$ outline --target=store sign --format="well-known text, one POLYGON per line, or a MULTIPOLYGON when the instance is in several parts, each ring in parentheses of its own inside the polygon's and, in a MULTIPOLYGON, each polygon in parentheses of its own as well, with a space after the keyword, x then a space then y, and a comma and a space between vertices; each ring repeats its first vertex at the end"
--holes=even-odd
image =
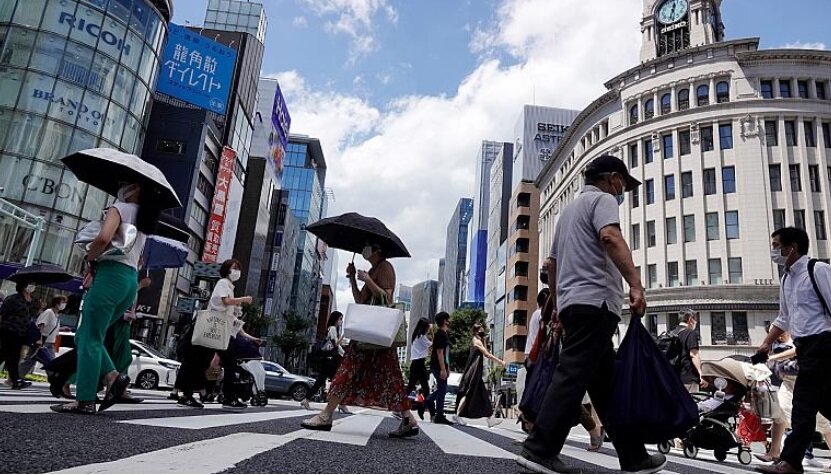
POLYGON ((49 196, 54 195, 61 199, 79 203, 83 202, 84 195, 82 190, 62 182, 56 182, 54 179, 33 174, 30 174, 23 177, 21 184, 27 191, 36 192, 49 196))
POLYGON ((548 142, 555 142, 557 145, 569 127, 565 125, 546 123, 538 123, 536 128, 537 132, 534 138, 535 141, 548 142))
POLYGON ((232 179, 236 162, 236 152, 232 149, 228 147, 224 147, 220 160, 214 193, 203 252, 202 261, 210 263, 215 263, 219 254, 226 214, 226 207, 232 179))
POLYGON ((59 18, 58 23, 62 25, 67 25, 72 29, 78 30, 84 32, 90 36, 90 42, 95 44, 95 40, 99 39, 105 44, 115 48, 122 52, 126 56, 130 56, 131 46, 113 32, 105 29, 100 25, 88 22, 82 18, 78 18, 71 12, 62 11, 59 18))
POLYGON ((105 112, 90 107, 80 100, 71 98, 69 94, 75 93, 80 95, 81 91, 75 89, 62 91, 67 88, 59 83, 55 85, 54 89, 55 93, 35 88, 31 92, 31 99, 39 101, 43 101, 58 105, 57 111, 66 116, 71 118, 78 117, 77 123, 82 126, 83 123, 96 128, 106 120, 105 112))
POLYGON ((150 286, 139 290, 137 298, 136 309, 136 313, 148 316, 158 316, 161 299, 166 273, 165 269, 155 269, 150 271, 148 276, 151 280, 150 286))
POLYGON ((235 62, 237 53, 233 49, 203 37, 179 25, 170 24, 168 39, 163 56, 162 69, 157 86, 157 91, 219 114, 226 114, 227 102, 232 83, 235 62))
POLYGON ((287 147, 287 141, 290 129, 291 120, 285 100, 280 89, 279 84, 277 84, 272 111, 272 123, 278 133, 282 145, 284 149, 287 147))

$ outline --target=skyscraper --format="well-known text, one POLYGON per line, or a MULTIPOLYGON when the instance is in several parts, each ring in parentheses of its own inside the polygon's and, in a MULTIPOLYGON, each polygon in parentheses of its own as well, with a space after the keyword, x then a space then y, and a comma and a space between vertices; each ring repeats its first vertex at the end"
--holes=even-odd
POLYGON ((257 38, 261 43, 265 43, 265 39, 267 27, 267 21, 263 5, 257 2, 236 0, 209 0, 204 23, 206 28, 247 33, 257 38))
POLYGON ((424 318, 432 322, 437 311, 437 304, 438 282, 435 280, 428 280, 417 284, 412 289, 412 297, 411 320, 414 321, 424 318))
POLYGON ((469 242, 468 246, 469 258, 467 264, 467 286, 466 303, 475 307, 480 307, 484 306, 486 259, 487 261, 487 231, 489 211, 490 181, 491 168, 503 144, 499 142, 483 140, 476 157, 475 183, 471 223, 468 230, 469 242))
POLYGON ((451 312, 459 308, 462 298, 462 275, 465 271, 467 260, 467 249, 468 229, 473 213, 473 200, 469 198, 462 198, 457 205, 453 215, 448 224, 446 238, 446 246, 443 271, 440 271, 439 277, 441 298, 439 305, 442 311, 451 312))

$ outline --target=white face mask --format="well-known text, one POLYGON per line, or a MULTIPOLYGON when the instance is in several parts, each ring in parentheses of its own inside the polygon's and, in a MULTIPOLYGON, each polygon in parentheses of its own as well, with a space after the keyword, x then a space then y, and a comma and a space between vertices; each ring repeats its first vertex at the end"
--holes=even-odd
POLYGON ((370 246, 365 246, 362 251, 362 256, 365 260, 369 260, 373 253, 372 247, 370 246))
POLYGON ((778 265, 784 267, 786 264, 790 253, 787 255, 783 255, 781 249, 771 249, 771 260, 778 265))
POLYGON ((233 282, 236 282, 241 276, 241 271, 237 269, 232 269, 229 275, 229 279, 233 282))
POLYGON ((65 303, 60 303, 58 306, 58 310, 61 311, 62 311, 66 308, 67 304, 65 303))
POLYGON ((120 201, 125 202, 129 199, 133 197, 138 190, 137 185, 133 184, 125 184, 118 189, 117 195, 117 199, 120 201))
POLYGON ((36 285, 32 284, 30 284, 25 289, 27 293, 32 294, 36 289, 36 285))

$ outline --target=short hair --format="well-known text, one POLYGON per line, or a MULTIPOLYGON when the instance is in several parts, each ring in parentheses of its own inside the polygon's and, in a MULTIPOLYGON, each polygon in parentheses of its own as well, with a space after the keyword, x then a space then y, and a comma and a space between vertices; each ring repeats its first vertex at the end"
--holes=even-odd
POLYGON ((480 332, 484 332, 485 331, 484 326, 480 323, 475 323, 473 327, 473 333, 474 335, 478 335, 480 332))
POLYGON ((328 320, 327 323, 327 328, 336 325, 339 319, 343 317, 342 313, 338 311, 333 311, 330 315, 328 320))
POLYGON ((446 312, 439 312, 435 317, 435 322, 440 328, 445 322, 450 320, 450 315, 446 312))
POLYGON ((537 303, 539 307, 543 307, 548 299, 550 295, 550 290, 547 288, 543 288, 538 294, 537 299, 537 303))
POLYGON ((230 274, 231 271, 234 266, 241 268, 240 262, 236 259, 231 258, 225 261, 220 265, 219 273, 222 278, 227 278, 230 274))
POLYGON ((54 297, 53 297, 51 301, 51 307, 56 307, 62 303, 68 301, 67 297, 63 295, 58 295, 54 297))
POLYGON ((775 231, 772 235, 772 237, 777 238, 778 236, 780 243, 784 246, 797 245, 799 255, 803 256, 808 254, 810 246, 810 240, 807 233, 803 230, 795 227, 786 227, 775 231))
POLYGON ((681 317, 681 321, 682 321, 686 323, 692 318, 696 318, 697 316, 696 312, 691 309, 685 309, 680 312, 681 317))
POLYGON ((23 281, 18 281, 20 282, 16 282, 15 288, 17 293, 18 293, 22 294, 23 292, 30 283, 31 282, 23 281))

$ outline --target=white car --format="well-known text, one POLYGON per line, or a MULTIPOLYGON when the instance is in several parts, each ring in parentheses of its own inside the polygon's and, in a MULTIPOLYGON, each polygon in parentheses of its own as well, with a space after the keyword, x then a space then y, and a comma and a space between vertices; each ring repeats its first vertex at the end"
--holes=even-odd
MULTIPOLYGON (((181 363, 163 356, 156 350, 142 342, 130 339, 133 360, 128 369, 128 374, 134 386, 144 389, 173 388, 177 373, 181 363)), ((60 343, 59 356, 75 347, 74 338, 76 334, 69 332, 60 332, 60 343)))

